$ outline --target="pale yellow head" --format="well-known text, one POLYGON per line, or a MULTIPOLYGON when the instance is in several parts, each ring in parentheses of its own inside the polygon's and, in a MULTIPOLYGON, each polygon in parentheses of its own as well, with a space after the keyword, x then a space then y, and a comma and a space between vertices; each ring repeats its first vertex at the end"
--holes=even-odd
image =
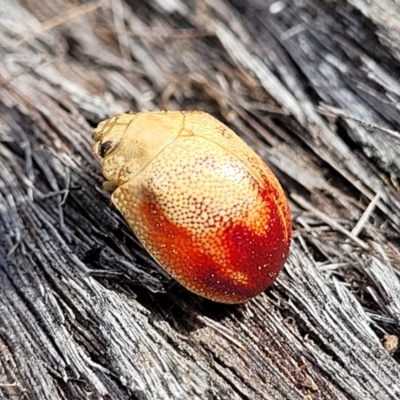
POLYGON ((183 128, 184 120, 184 115, 180 112, 168 112, 168 118, 165 118, 165 112, 140 113, 122 113, 100 123, 96 129, 93 136, 95 141, 93 152, 100 161, 102 166, 103 174, 112 186, 118 186, 130 180, 139 173, 144 168, 170 143, 176 139, 183 128))

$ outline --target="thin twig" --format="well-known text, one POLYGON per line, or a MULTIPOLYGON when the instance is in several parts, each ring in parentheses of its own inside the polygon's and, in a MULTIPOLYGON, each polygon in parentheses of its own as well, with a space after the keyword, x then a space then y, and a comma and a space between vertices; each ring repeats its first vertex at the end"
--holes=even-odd
POLYGON ((380 126, 363 121, 358 118, 351 116, 347 114, 341 109, 324 104, 321 104, 318 109, 320 113, 326 115, 337 116, 355 121, 367 129, 372 131, 375 130, 388 135, 400 142, 400 132, 381 127, 380 126))
POLYGON ((358 236, 360 232, 361 232, 376 206, 381 196, 382 195, 378 192, 374 198, 370 203, 366 209, 358 222, 354 228, 352 229, 351 234, 355 236, 358 236))
POLYGON ((120 0, 112 0, 110 1, 114 18, 114 22, 115 28, 117 32, 119 46, 122 58, 127 64, 130 60, 129 53, 129 38, 125 29, 124 12, 123 6, 120 0))
POLYGON ((33 39, 47 31, 48 31, 70 20, 82 15, 90 12, 101 6, 101 2, 94 2, 72 8, 72 9, 64 12, 63 14, 50 19, 43 23, 40 29, 32 32, 15 42, 14 46, 17 47, 26 42, 33 39))
POLYGON ((362 240, 355 236, 341 225, 321 211, 319 210, 312 204, 307 201, 302 197, 296 194, 291 194, 291 197, 301 206, 312 213, 326 223, 333 229, 342 233, 347 236, 364 250, 370 250, 369 246, 362 240))

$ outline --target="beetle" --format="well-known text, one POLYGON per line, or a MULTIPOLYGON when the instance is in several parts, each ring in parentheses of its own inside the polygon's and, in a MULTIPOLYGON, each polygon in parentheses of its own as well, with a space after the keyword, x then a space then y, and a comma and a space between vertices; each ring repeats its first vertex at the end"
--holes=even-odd
POLYGON ((157 111, 155 112, 121 113, 100 123, 94 133, 93 153, 101 162, 103 174, 106 179, 103 186, 107 190, 112 191, 111 201, 122 214, 140 241, 154 259, 174 278, 189 290, 201 296, 217 302, 233 304, 245 302, 262 292, 274 281, 287 259, 291 235, 291 219, 289 205, 283 190, 276 177, 258 155, 228 127, 207 113, 200 111, 157 111))

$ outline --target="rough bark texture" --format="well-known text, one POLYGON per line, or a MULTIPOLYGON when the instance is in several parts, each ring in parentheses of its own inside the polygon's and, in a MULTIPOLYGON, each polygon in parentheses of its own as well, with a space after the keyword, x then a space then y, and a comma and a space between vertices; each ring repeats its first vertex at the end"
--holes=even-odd
POLYGON ((400 169, 400 83, 400 4, 398 0, 305 0, 288 2, 261 0, 121 0, 90 2, 75 0, 0 0, 0 399, 253 399, 400 399, 400 364, 396 353, 400 319, 400 195, 398 178, 400 169), (194 296, 168 278, 141 247, 118 212, 109 207, 109 195, 101 189, 101 169, 91 153, 92 131, 99 121, 120 111, 148 109, 201 109, 212 113, 237 131, 275 170, 291 200, 294 223, 294 236, 289 261, 276 283, 266 292, 242 306, 223 306, 194 296))

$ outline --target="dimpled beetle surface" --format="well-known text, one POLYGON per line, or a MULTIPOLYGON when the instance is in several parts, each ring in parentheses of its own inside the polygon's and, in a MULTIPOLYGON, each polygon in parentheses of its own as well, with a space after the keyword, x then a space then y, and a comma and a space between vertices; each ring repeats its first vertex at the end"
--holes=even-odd
POLYGON ((185 111, 161 112, 123 113, 101 122, 94 133, 95 144, 93 151, 101 162, 105 179, 104 188, 113 192, 112 201, 125 218, 140 241, 158 263, 173 277, 189 290, 211 300, 224 303, 242 303, 262 292, 273 282, 283 266, 288 254, 291 232, 291 221, 288 202, 276 177, 261 159, 230 129, 207 113, 199 111, 185 111))

